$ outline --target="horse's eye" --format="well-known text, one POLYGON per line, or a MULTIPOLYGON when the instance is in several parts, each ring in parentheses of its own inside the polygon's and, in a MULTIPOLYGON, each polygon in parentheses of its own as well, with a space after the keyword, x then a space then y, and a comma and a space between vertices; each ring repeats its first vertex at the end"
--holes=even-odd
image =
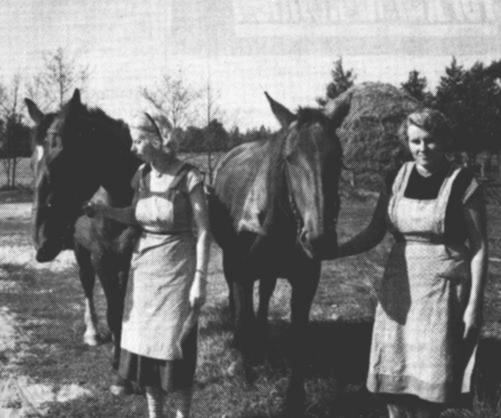
POLYGON ((62 137, 60 133, 56 131, 47 131, 46 141, 48 145, 51 149, 60 148, 62 147, 62 137))

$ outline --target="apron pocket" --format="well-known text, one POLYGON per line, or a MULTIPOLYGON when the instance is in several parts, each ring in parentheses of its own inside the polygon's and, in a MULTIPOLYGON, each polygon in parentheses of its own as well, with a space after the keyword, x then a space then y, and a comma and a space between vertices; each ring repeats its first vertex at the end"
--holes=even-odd
POLYGON ((438 273, 438 276, 447 279, 462 282, 469 276, 469 264, 466 259, 452 259, 444 260, 438 273))

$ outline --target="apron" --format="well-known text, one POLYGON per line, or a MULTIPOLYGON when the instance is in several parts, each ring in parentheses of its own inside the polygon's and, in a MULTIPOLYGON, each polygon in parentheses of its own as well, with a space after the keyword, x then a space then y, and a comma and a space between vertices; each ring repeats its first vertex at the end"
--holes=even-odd
POLYGON ((399 172, 393 184, 393 190, 388 207, 389 228, 397 239, 388 258, 381 286, 378 292, 379 302, 376 310, 367 387, 374 392, 412 394, 431 402, 450 402, 456 400, 461 392, 469 392, 474 359, 475 347, 466 347, 462 339, 463 330, 462 317, 467 302, 470 283, 468 252, 464 245, 446 245, 444 238, 445 215, 453 183, 460 169, 451 167, 435 199, 422 200, 407 198, 403 195, 415 163, 406 163, 399 172))
POLYGON ((144 228, 132 258, 125 299, 122 326, 121 347, 132 353, 160 360, 176 360, 182 358, 181 343, 184 325, 190 314, 189 293, 196 267, 196 240, 191 230, 189 194, 181 187, 187 170, 181 170, 178 174, 155 190, 149 187, 155 183, 146 184, 147 177, 140 180, 138 191, 139 197, 135 212, 137 220, 144 228))

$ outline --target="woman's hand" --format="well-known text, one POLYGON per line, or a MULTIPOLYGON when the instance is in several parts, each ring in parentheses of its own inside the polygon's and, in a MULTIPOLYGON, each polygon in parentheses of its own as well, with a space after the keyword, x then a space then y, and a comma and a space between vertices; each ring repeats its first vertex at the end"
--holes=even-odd
POLYGON ((189 298, 190 305, 193 310, 199 311, 205 303, 207 293, 206 286, 207 288, 205 275, 197 271, 194 278, 190 291, 189 298))
POLYGON ((466 341, 474 341, 478 337, 482 323, 482 309, 476 306, 472 306, 468 305, 463 315, 463 323, 464 327, 463 338, 466 341))

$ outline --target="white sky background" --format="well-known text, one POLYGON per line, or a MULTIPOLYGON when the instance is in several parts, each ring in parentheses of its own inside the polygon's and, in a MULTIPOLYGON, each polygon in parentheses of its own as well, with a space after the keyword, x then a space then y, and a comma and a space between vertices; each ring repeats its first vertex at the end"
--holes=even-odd
MULTIPOLYGON (((345 68, 354 68, 358 81, 384 81, 399 85, 412 69, 419 69, 434 87, 453 54, 461 64, 470 65, 478 59, 486 63, 501 58, 501 33, 497 21, 500 0, 398 0, 406 4, 443 2, 448 7, 462 7, 462 12, 475 11, 475 7, 497 12, 495 16, 463 15, 465 22, 435 21, 433 16, 424 17, 424 25, 413 26, 407 22, 397 22, 390 12, 374 17, 386 21, 376 25, 365 15, 362 24, 352 17, 334 16, 333 4, 342 4, 344 0, 330 0, 331 13, 325 20, 309 18, 308 11, 289 8, 297 1, 269 0, 222 0, 218 2, 209 0, 0 0, 0 80, 7 84, 16 71, 27 79, 40 70, 42 63, 42 53, 61 47, 78 55, 81 61, 89 66, 90 74, 89 85, 83 96, 84 102, 99 106, 113 117, 119 117, 129 122, 146 107, 139 94, 140 87, 154 85, 164 73, 180 71, 191 85, 200 88, 205 87, 209 73, 212 88, 219 93, 219 106, 225 112, 224 122, 228 128, 234 125, 245 128, 263 125, 276 127, 262 92, 266 89, 278 100, 293 109, 300 105, 315 104, 314 99, 322 94, 329 79, 332 62, 342 54, 345 68), (380 40, 382 48, 364 44, 361 28, 380 40), (451 33, 460 34, 480 34, 477 50, 466 35, 444 41, 451 33), (263 6, 273 4, 289 12, 269 17, 271 12, 263 6), (188 18, 179 18, 179 7, 188 18), (339 35, 348 38, 337 43, 339 35), (384 42, 391 31, 394 37, 384 42)), ((304 4, 322 5, 329 0, 307 0, 304 4)), ((359 9, 366 11, 368 0, 359 0, 359 9)), ((374 0, 372 4, 382 4, 397 0, 374 0)))

